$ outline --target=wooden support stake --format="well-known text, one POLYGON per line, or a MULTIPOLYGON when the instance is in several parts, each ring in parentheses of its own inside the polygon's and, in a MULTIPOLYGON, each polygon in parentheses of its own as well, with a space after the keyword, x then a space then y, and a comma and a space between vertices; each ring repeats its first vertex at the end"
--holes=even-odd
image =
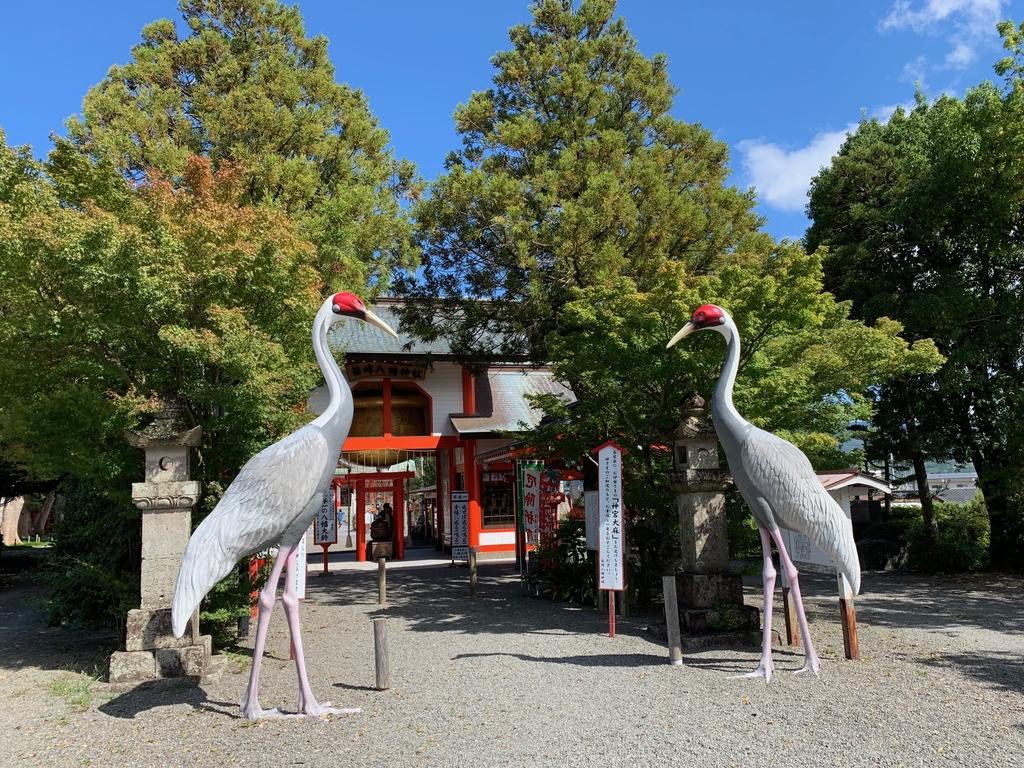
POLYGON ((322 544, 323 552, 323 568, 322 575, 329 575, 329 557, 328 553, 330 544, 322 544))
POLYGON ((669 654, 669 663, 674 666, 682 666, 681 630, 679 618, 675 575, 665 575, 663 579, 663 594, 669 654))
POLYGON ((609 618, 609 636, 614 639, 615 636, 615 595, 617 593, 613 590, 607 590, 609 618))
POLYGON ((475 598, 477 591, 477 551, 472 547, 469 552, 470 588, 470 595, 475 598))
POLYGON ((378 567, 377 575, 378 597, 378 604, 382 605, 386 605, 387 600, 386 595, 386 558, 382 557, 377 559, 378 567))
POLYGON ((850 660, 860 660, 856 614, 852 590, 843 575, 838 574, 838 582, 840 597, 840 608, 842 624, 845 657, 850 660))
POLYGON ((787 645, 792 646, 799 646, 801 642, 800 636, 798 630, 798 623, 796 615, 795 606, 790 595, 790 588, 784 585, 782 589, 783 606, 786 640, 787 645))
POLYGON ((375 659, 375 678, 377 690, 387 690, 389 686, 389 658, 387 638, 387 619, 383 617, 373 618, 373 624, 375 659))

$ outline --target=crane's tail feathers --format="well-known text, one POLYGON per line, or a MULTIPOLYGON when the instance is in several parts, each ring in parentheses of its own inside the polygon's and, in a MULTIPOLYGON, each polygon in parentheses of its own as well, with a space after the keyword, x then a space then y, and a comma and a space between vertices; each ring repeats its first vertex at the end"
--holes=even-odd
POLYGON ((847 517, 838 504, 834 504, 832 510, 834 521, 833 534, 823 548, 830 554, 840 573, 845 577, 851 588, 853 596, 859 595, 861 577, 859 557, 854 539, 851 521, 847 517))
POLYGON ((225 551, 219 540, 220 536, 218 515, 214 513, 207 517, 193 533, 186 548, 178 574, 172 604, 172 632, 179 639, 185 632, 188 622, 208 592, 234 568, 238 558, 225 551))

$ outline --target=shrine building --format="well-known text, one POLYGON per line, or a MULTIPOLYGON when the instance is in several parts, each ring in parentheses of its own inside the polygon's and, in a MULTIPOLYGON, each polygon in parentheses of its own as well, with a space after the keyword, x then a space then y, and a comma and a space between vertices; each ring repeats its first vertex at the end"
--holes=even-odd
MULTIPOLYGON (((536 426, 543 414, 528 401, 530 395, 551 394, 574 400, 572 392, 556 380, 551 370, 520 360, 483 364, 477 372, 458 362, 445 340, 426 342, 400 335, 396 340, 370 324, 352 322, 335 325, 330 336, 331 347, 344 355, 344 367, 354 400, 354 418, 335 471, 335 503, 341 531, 336 551, 354 546, 358 561, 367 559, 369 523, 385 502, 393 509, 392 557, 403 560, 407 543, 418 541, 448 552, 453 544, 451 492, 464 491, 468 497, 468 544, 480 558, 514 556, 524 544, 518 540, 513 490, 515 474, 511 447, 517 434, 536 426), (422 483, 410 492, 414 476, 432 468, 434 484, 422 483)), ((381 298, 372 309, 394 328, 400 327, 396 312, 398 300, 381 298)), ((321 388, 310 394, 310 409, 319 413, 326 402, 326 391, 321 388)))

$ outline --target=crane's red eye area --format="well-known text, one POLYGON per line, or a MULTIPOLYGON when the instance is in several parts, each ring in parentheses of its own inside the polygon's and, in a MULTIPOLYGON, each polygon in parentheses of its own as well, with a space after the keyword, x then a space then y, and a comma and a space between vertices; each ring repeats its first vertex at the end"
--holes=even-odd
POLYGON ((335 294, 332 298, 332 308, 335 313, 344 315, 359 316, 365 313, 365 306, 358 296, 349 292, 342 292, 335 294))
POLYGON ((709 304, 699 307, 693 314, 690 321, 696 326, 701 327, 720 324, 724 318, 724 311, 718 306, 709 304))

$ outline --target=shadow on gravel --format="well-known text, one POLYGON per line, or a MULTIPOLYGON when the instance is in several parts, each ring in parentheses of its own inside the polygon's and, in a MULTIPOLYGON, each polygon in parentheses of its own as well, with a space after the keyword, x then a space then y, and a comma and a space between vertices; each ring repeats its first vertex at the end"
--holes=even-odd
POLYGON ((633 667, 664 666, 665 658, 659 655, 630 653, 624 654, 596 654, 558 657, 536 656, 527 654, 491 652, 493 653, 474 653, 460 654, 452 657, 453 662, 464 659, 495 657, 510 657, 529 662, 551 664, 566 664, 587 667, 633 667))
POLYGON ((977 653, 943 654, 929 659, 917 659, 918 663, 935 668, 950 669, 996 689, 1024 693, 1024 661, 1019 654, 1007 652, 985 652, 977 653))
POLYGON ((0 591, 0 635, 3 639, 3 651, 0 655, 0 671, 12 672, 25 668, 37 668, 47 670, 65 670, 93 675, 105 673, 108 655, 117 648, 118 637, 111 631, 78 629, 48 626, 44 612, 40 606, 46 595, 46 588, 29 582, 0 591))
POLYGON ((99 706, 98 710, 109 716, 124 719, 133 719, 139 714, 156 708, 186 704, 195 709, 212 712, 236 719, 241 717, 237 703, 215 701, 208 699, 206 692, 193 681, 180 680, 160 680, 143 683, 118 695, 99 706))

